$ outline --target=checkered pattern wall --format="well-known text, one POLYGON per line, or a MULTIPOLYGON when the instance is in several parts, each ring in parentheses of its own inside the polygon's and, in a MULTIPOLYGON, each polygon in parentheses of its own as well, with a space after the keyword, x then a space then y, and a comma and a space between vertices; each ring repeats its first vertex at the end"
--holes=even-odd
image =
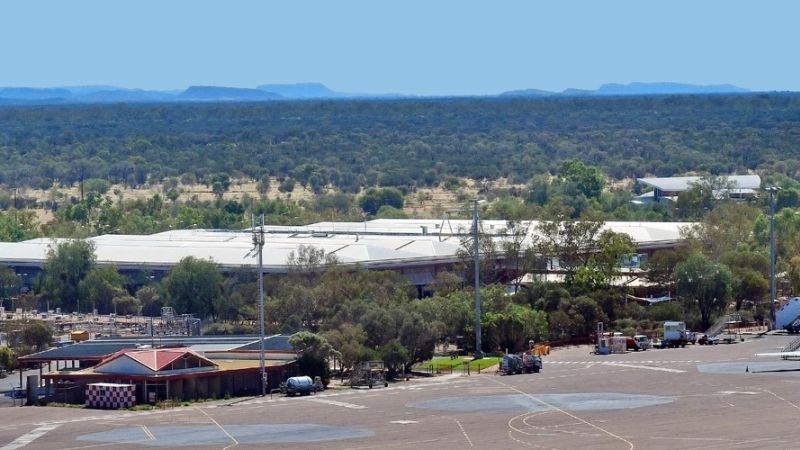
POLYGON ((88 384, 86 390, 86 406, 93 408, 107 408, 112 409, 127 408, 134 407, 136 400, 135 385, 121 384, 112 385, 103 383, 105 384, 88 384))

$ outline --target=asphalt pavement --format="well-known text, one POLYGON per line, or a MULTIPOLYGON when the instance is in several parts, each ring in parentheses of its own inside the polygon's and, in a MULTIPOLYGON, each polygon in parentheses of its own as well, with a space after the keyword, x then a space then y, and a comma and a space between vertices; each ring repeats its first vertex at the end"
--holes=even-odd
POLYGON ((520 449, 777 449, 796 448, 800 435, 795 418, 800 410, 800 371, 800 362, 781 362, 776 358, 756 358, 755 353, 774 352, 792 338, 768 336, 730 345, 698 346, 602 356, 590 354, 590 347, 563 348, 546 357, 542 373, 505 376, 492 374, 443 376, 393 383, 387 388, 363 389, 333 389, 308 397, 251 398, 236 403, 220 401, 156 411, 109 411, 56 407, 0 408, 0 450, 24 448, 74 450, 96 448, 138 449, 150 447, 194 448, 341 449, 520 449))

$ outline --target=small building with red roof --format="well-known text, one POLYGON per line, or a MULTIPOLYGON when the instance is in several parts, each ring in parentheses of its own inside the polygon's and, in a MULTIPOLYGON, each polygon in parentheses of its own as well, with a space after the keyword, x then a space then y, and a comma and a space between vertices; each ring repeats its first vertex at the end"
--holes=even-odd
POLYGON ((92 369, 95 373, 108 374, 123 374, 133 376, 148 376, 152 377, 170 375, 182 373, 198 373, 218 370, 219 366, 212 361, 189 349, 183 348, 139 349, 132 349, 122 350, 105 359, 92 369))
MULTIPOLYGON (((259 394, 261 390, 259 351, 251 348, 261 347, 259 341, 252 342, 246 339, 218 342, 211 338, 182 338, 184 345, 159 347, 141 346, 116 350, 96 359, 96 363, 90 367, 67 368, 43 374, 42 379, 51 400, 69 403, 84 403, 86 387, 92 383, 117 383, 135 385, 137 403, 149 403, 166 400, 188 400, 259 394)), ((267 389, 276 388, 286 377, 295 375, 297 354, 283 343, 265 345, 265 369, 268 384, 267 389)), ((60 357, 73 357, 86 352, 79 347, 90 344, 73 344, 69 355, 54 355, 60 357)), ((29 358, 29 363, 47 361, 55 356, 42 352, 29 358)), ((283 336, 272 336, 272 340, 284 341, 283 336)))

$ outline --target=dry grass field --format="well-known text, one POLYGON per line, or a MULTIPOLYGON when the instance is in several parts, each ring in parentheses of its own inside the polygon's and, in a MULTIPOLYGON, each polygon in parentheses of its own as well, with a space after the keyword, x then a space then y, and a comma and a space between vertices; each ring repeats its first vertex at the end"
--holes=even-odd
MULTIPOLYGON (((468 179, 461 179, 459 188, 449 190, 439 186, 432 188, 420 188, 406 196, 404 211, 409 218, 440 218, 446 213, 461 210, 466 202, 477 195, 480 182, 468 179)), ((62 205, 71 198, 80 198, 78 185, 70 187, 54 187, 48 190, 21 188, 18 193, 21 197, 34 198, 42 204, 56 199, 62 205)), ((112 185, 106 194, 116 200, 145 199, 157 194, 164 195, 163 187, 160 183, 137 188, 132 188, 121 185, 112 185)), ((270 183, 270 188, 264 197, 271 199, 282 199, 292 201, 313 201, 315 194, 309 189, 303 187, 298 183, 291 193, 279 192, 279 182, 273 178, 270 183)), ((183 185, 179 186, 178 201, 213 201, 215 198, 210 185, 199 184, 183 185)), ((257 198, 262 197, 257 188, 257 183, 252 180, 232 180, 229 190, 223 195, 223 199, 241 200, 246 196, 257 198)), ((35 209, 39 223, 45 224, 53 220, 53 213, 48 208, 35 209)), ((491 188, 507 189, 513 186, 503 178, 492 182, 491 188)))

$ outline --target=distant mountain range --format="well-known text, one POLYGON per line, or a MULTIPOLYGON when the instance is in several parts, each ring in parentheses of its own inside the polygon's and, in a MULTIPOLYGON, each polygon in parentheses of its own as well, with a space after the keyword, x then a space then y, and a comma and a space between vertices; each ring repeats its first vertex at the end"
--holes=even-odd
MULTIPOLYGON (((365 94, 336 92, 319 83, 300 83, 296 84, 269 84, 261 85, 254 89, 213 86, 191 86, 185 90, 169 91, 130 89, 102 85, 89 86, 40 88, 22 87, 0 87, 0 105, 17 105, 123 103, 196 102, 254 102, 284 100, 347 99, 362 98, 393 98, 414 97, 397 94, 365 94)), ((596 90, 569 89, 559 92, 530 89, 502 92, 498 97, 559 97, 604 96, 668 95, 747 93, 752 91, 732 85, 710 85, 706 86, 675 83, 631 83, 626 85, 620 84, 605 84, 596 90)))
POLYGON ((747 89, 728 84, 716 85, 697 85, 677 83, 637 83, 624 85, 615 83, 602 85, 596 90, 569 89, 559 92, 547 91, 535 89, 526 89, 503 92, 499 96, 506 97, 551 97, 558 96, 562 97, 577 96, 626 96, 649 95, 682 95, 747 93, 752 92, 747 89))

